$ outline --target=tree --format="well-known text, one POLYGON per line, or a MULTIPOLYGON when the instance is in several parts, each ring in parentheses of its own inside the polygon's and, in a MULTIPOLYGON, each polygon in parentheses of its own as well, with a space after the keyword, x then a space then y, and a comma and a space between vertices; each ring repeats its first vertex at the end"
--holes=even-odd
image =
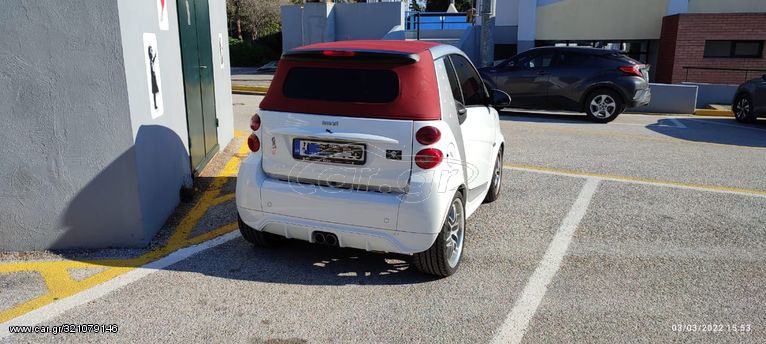
POLYGON ((420 5, 418 2, 418 0, 410 0, 410 11, 414 11, 419 12, 424 10, 420 5))
POLYGON ((252 40, 272 34, 281 30, 279 0, 227 0, 227 9, 229 16, 234 21, 229 25, 234 27, 238 38, 243 39, 243 32, 249 33, 252 40))
POLYGON ((242 33, 240 11, 240 0, 227 0, 227 14, 230 21, 228 26, 231 33, 231 27, 235 25, 235 32, 238 39, 242 40, 243 38, 242 33))

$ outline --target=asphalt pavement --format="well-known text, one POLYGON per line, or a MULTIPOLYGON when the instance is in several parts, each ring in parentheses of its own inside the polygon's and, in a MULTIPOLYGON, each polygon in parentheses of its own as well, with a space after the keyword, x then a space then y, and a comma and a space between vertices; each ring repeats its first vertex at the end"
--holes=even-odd
MULTIPOLYGON (((470 343, 503 342, 544 343, 705 342, 766 343, 766 122, 743 126, 730 119, 628 114, 609 124, 590 124, 583 116, 509 111, 502 114, 502 129, 506 138, 505 165, 501 199, 483 206, 468 220, 464 257, 458 274, 441 280, 414 272, 407 256, 331 248, 296 241, 275 249, 254 249, 233 231, 216 245, 162 268, 148 269, 139 277, 114 286, 80 304, 58 309, 55 317, 39 317, 42 325, 81 324, 117 324, 118 333, 58 334, 17 334, 0 340, 12 342, 132 343, 139 342, 346 343, 470 343)), ((16 294, 15 290, 31 288, 33 276, 0 275, 0 307, 9 307, 37 291, 16 294)), ((260 97, 234 95, 235 125, 244 132, 260 97)), ((200 222, 211 229, 231 222, 232 199, 205 213, 200 222)))

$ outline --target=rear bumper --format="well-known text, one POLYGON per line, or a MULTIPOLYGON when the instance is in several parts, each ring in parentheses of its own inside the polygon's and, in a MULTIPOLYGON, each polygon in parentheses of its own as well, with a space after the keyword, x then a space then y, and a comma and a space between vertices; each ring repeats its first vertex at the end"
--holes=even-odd
POLYGON ((644 89, 639 89, 635 91, 633 98, 627 106, 632 108, 633 107, 638 107, 648 105, 651 99, 651 91, 648 87, 644 89))
POLYGON ((238 211, 243 221, 252 228, 296 239, 311 241, 313 231, 331 232, 337 236, 341 247, 349 247, 367 250, 410 254, 425 251, 431 246, 441 229, 446 212, 454 193, 446 190, 439 192, 438 183, 432 178, 416 173, 412 175, 408 194, 368 192, 293 183, 268 177, 262 170, 260 154, 252 154, 241 163, 237 183, 236 198, 238 211))
POLYGON ((411 254, 427 250, 434 242, 438 233, 429 234, 413 233, 382 229, 347 225, 301 218, 294 216, 287 216, 239 207, 237 207, 240 216, 245 223, 253 228, 289 238, 313 242, 312 233, 316 231, 329 232, 337 235, 339 247, 348 247, 372 251, 391 252, 405 254, 411 254))

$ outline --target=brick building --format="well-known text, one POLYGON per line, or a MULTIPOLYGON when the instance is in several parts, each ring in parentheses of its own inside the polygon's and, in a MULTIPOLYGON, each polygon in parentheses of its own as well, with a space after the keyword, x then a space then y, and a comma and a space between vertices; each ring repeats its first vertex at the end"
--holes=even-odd
POLYGON ((663 17, 658 60, 655 78, 657 82, 668 83, 692 82, 738 84, 766 73, 766 54, 763 49, 766 38, 766 13, 685 13, 663 17))

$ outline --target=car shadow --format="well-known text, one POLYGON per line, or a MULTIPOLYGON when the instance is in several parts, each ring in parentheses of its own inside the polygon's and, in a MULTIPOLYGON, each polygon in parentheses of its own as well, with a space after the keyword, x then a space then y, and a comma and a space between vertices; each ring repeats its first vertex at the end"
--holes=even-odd
POLYGON ((588 119, 584 113, 564 112, 532 112, 520 109, 504 109, 499 112, 501 122, 502 121, 515 121, 524 122, 547 123, 571 123, 586 124, 603 125, 600 123, 594 122, 588 119))
POLYGON ((255 247, 239 237, 225 244, 197 255, 168 268, 171 271, 188 271, 213 277, 266 283, 312 285, 401 285, 423 283, 436 280, 436 277, 417 272, 410 262, 410 257, 396 254, 369 252, 361 250, 317 245, 297 240, 289 240, 282 246, 271 248, 261 248, 255 247))
POLYGON ((647 125, 646 128, 660 134, 682 140, 696 142, 759 148, 766 148, 766 119, 760 119, 754 123, 748 124, 739 123, 732 118, 666 118, 660 119, 655 123, 647 125))

